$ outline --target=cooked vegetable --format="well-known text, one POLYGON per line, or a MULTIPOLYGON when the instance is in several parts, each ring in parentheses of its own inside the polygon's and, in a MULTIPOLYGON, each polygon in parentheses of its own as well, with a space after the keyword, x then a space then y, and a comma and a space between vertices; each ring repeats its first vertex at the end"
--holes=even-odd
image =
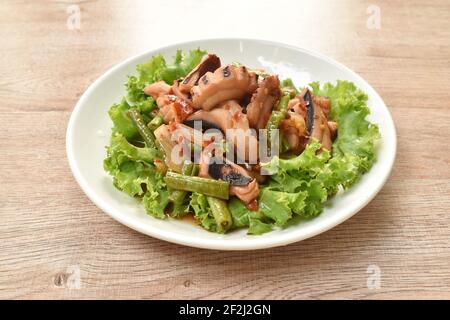
MULTIPOLYGON (((179 207, 183 205, 185 201, 188 194, 188 192, 187 191, 177 190, 173 190, 170 194, 169 198, 172 203, 173 201, 174 207, 174 212, 180 212, 179 207)), ((183 175, 196 176, 198 173, 198 165, 189 162, 185 162, 183 165, 182 173, 183 175)), ((187 211, 183 212, 187 214, 187 211)))
POLYGON ((165 186, 162 173, 157 170, 153 163, 158 160, 163 156, 159 150, 150 148, 138 148, 129 143, 125 137, 118 133, 114 133, 111 138, 111 143, 107 150, 107 157, 104 161, 104 169, 112 175, 114 186, 132 196, 143 196, 143 200, 148 213, 156 217, 161 218, 165 217, 164 210, 168 203, 168 192, 165 186))
POLYGON ((287 93, 290 94, 291 98, 293 98, 299 93, 292 80, 293 79, 288 78, 281 81, 281 85, 283 93, 287 93))
MULTIPOLYGON (((175 204, 173 205, 178 205, 183 203, 187 194, 187 192, 185 191, 179 190, 175 190, 170 193, 169 199, 175 204)), ((195 164, 186 162, 183 165, 181 174, 189 176, 192 175, 192 171, 195 164)))
POLYGON ((155 137, 153 133, 146 125, 139 111, 135 108, 131 108, 128 112, 133 121, 137 128, 137 129, 145 143, 147 147, 151 148, 155 148, 155 137))
POLYGON ((269 149, 271 145, 272 138, 274 135, 274 130, 280 129, 279 128, 280 124, 283 119, 285 118, 290 98, 290 93, 285 93, 282 97, 278 105, 277 110, 273 111, 266 125, 267 133, 268 144, 267 145, 269 149))
POLYGON ((164 120, 162 116, 158 115, 157 115, 147 124, 148 128, 153 131, 159 127, 163 124, 164 124, 164 120))
POLYGON ((228 208, 227 202, 223 200, 214 197, 208 196, 207 200, 217 225, 217 233, 224 233, 232 227, 232 219, 231 214, 228 208))
POLYGON ((205 229, 212 232, 217 232, 218 227, 215 219, 212 213, 212 211, 208 203, 207 196, 195 192, 191 194, 191 199, 189 203, 189 207, 191 211, 193 211, 196 220, 200 222, 201 226, 205 229))
POLYGON ((283 120, 284 119, 287 109, 290 98, 290 94, 288 93, 289 94, 284 94, 280 101, 276 110, 272 112, 271 116, 266 126, 268 130, 278 129, 279 126, 282 119, 283 120))
POLYGON ((216 197, 222 199, 228 200, 229 196, 229 183, 224 181, 204 178, 198 177, 193 177, 180 174, 172 172, 168 172, 165 178, 165 181, 168 187, 177 190, 181 190, 200 193, 209 196, 216 197))

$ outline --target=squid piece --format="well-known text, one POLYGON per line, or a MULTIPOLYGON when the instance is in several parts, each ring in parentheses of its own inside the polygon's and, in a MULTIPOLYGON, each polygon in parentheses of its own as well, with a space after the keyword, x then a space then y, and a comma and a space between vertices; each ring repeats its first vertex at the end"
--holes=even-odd
POLYGON ((331 100, 327 97, 325 97, 313 96, 313 100, 314 104, 319 106, 322 110, 326 118, 327 117, 328 119, 331 106, 331 100))
POLYGON ((245 204, 249 204, 257 199, 259 192, 259 185, 255 178, 254 178, 242 167, 220 156, 211 156, 208 152, 204 151, 201 159, 199 175, 201 177, 218 179, 230 182, 230 195, 234 195, 241 199, 245 204))
POLYGON ((309 139, 307 143, 309 144, 313 139, 317 139, 323 145, 321 146, 331 152, 332 150, 332 144, 330 132, 328 125, 327 119, 321 107, 313 102, 312 93, 307 89, 304 98, 307 105, 307 130, 309 134, 309 139))
POLYGON ((237 196, 243 202, 248 205, 255 201, 258 198, 260 190, 259 189, 259 185, 255 178, 248 185, 244 186, 237 186, 231 185, 230 188, 230 194, 233 195, 237 196))
POLYGON ((236 101, 232 100, 222 104, 221 106, 210 111, 200 110, 194 113, 187 118, 188 122, 184 123, 192 125, 197 121, 201 121, 205 124, 209 124, 216 128, 218 128, 225 134, 225 138, 235 150, 238 158, 255 163, 257 162, 257 158, 258 142, 257 138, 250 129, 249 122, 246 115, 242 111, 241 106, 236 101))
POLYGON ((189 92, 193 86, 197 85, 199 80, 202 76, 208 72, 213 72, 221 66, 221 62, 219 57, 214 54, 208 54, 185 78, 179 83, 179 87, 181 91, 185 93, 189 93, 189 92))
POLYGON ((160 114, 163 116, 165 122, 167 123, 172 121, 177 122, 182 122, 194 111, 190 102, 179 97, 173 94, 173 88, 163 81, 158 81, 144 88, 144 93, 151 96, 155 99, 159 109, 160 114))
POLYGON ((163 117, 165 122, 167 123, 171 122, 182 123, 188 116, 194 112, 192 105, 187 101, 180 98, 174 95, 167 94, 159 97, 156 101, 159 108, 159 112, 163 117))
POLYGON ((307 112, 306 104, 301 96, 295 98, 290 100, 288 104, 288 109, 286 119, 282 120, 280 124, 280 129, 288 144, 290 151, 296 154, 300 153, 303 149, 305 145, 307 140, 306 136, 307 136, 306 122, 307 112))
POLYGON ((328 121, 328 127, 330 131, 330 135, 332 140, 334 141, 336 138, 337 137, 338 123, 333 121, 328 121))
POLYGON ((220 58, 213 54, 209 54, 187 75, 182 79, 175 80, 172 89, 174 94, 180 98, 186 100, 190 100, 190 91, 192 87, 198 84, 198 80, 207 72, 213 72, 221 66, 220 58))
POLYGON ((240 100, 246 95, 251 94, 257 89, 258 83, 258 76, 253 72, 249 72, 245 66, 238 66, 228 65, 214 70, 214 73, 208 72, 199 79, 198 84, 191 89, 191 94, 194 108, 208 111, 219 105, 221 103, 228 100, 240 100))
POLYGON ((305 89, 299 96, 291 100, 288 105, 288 110, 287 117, 281 122, 280 127, 289 146, 290 151, 297 153, 301 152, 313 139, 317 139, 321 143, 323 148, 331 152, 332 150, 332 140, 336 137, 337 127, 337 123, 333 122, 328 122, 327 117, 329 113, 331 105, 329 99, 324 97, 314 97, 308 89, 305 89))
POLYGON ((153 97, 156 100, 161 97, 163 96, 171 93, 171 86, 166 83, 163 81, 158 81, 151 84, 144 88, 144 93, 148 95, 153 97))
POLYGON ((281 97, 280 82, 277 75, 272 75, 267 77, 261 81, 257 90, 252 96, 251 100, 247 108, 247 115, 249 123, 252 128, 259 129, 265 128, 267 123, 269 119, 273 108, 277 102, 281 97))
POLYGON ((164 152, 165 155, 164 160, 167 166, 173 171, 178 172, 182 172, 182 164, 183 162, 178 159, 172 159, 172 150, 177 146, 177 142, 172 140, 172 135, 168 125, 162 125, 154 131, 155 136, 160 147, 164 152))

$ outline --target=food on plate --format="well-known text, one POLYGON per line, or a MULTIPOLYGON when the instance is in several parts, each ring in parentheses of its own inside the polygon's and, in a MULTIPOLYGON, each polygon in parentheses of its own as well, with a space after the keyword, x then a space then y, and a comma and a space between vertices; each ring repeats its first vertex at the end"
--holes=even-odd
POLYGON ((103 168, 112 176, 116 187, 131 196, 140 199, 148 214, 157 218, 181 218, 191 214, 200 227, 212 232, 225 233, 238 228, 247 228, 247 233, 256 235, 271 231, 277 227, 285 228, 293 221, 310 219, 320 214, 326 201, 340 191, 350 187, 374 164, 379 136, 378 127, 368 121, 367 96, 351 82, 338 80, 335 84, 314 82, 302 88, 296 87, 291 79, 280 79, 279 75, 235 63, 224 63, 218 55, 195 49, 185 53, 177 52, 172 63, 168 63, 163 56, 158 55, 137 67, 138 75, 128 77, 125 97, 110 108, 109 113, 113 125, 111 138, 103 168))

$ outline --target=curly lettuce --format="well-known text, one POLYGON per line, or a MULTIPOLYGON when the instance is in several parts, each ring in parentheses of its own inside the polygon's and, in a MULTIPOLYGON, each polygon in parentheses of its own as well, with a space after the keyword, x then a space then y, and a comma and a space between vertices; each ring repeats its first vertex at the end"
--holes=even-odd
POLYGON ((131 196, 142 196, 144 205, 148 213, 159 218, 164 218, 164 210, 168 203, 168 192, 163 179, 163 174, 156 169, 153 161, 162 159, 162 155, 160 151, 156 149, 146 148, 139 148, 129 143, 125 137, 119 133, 113 133, 110 145, 107 149, 107 156, 104 162, 104 168, 113 178, 113 182, 114 186, 131 196))
POLYGON ((229 200, 229 209, 232 215, 233 221, 233 228, 240 228, 247 227, 248 229, 246 233, 256 235, 268 232, 274 229, 273 228, 271 220, 259 211, 252 211, 247 208, 238 198, 233 197, 233 198, 229 200))
POLYGON ((209 206, 206 196, 202 194, 193 192, 191 198, 189 205, 193 212, 196 219, 205 229, 213 232, 217 232, 218 227, 216 222, 212 214, 211 208, 209 206))

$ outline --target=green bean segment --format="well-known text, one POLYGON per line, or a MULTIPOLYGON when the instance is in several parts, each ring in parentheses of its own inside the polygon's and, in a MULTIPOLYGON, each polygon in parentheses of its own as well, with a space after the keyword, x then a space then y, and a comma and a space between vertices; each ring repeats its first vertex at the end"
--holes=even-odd
POLYGON ((173 172, 169 172, 166 174, 165 181, 168 187, 177 190, 181 190, 193 192, 197 192, 205 195, 227 200, 229 199, 229 183, 225 181, 220 180, 216 180, 204 178, 193 176, 189 176, 180 174, 173 172))
POLYGON ((158 115, 156 115, 147 125, 149 129, 154 130, 156 129, 163 124, 164 124, 164 120, 162 116, 158 115))
POLYGON ((152 131, 147 127, 143 118, 140 112, 135 108, 133 108, 128 111, 130 116, 137 128, 140 134, 147 146, 147 147, 151 148, 155 148, 156 146, 155 141, 155 137, 152 131))
POLYGON ((214 218, 217 224, 217 232, 224 233, 231 228, 232 224, 232 217, 230 212, 226 201, 213 197, 207 196, 207 200, 214 218))
MULTIPOLYGON (((172 191, 169 197, 172 202, 176 205, 182 204, 187 194, 187 191, 179 190, 175 190, 173 191, 172 191)), ((193 163, 188 162, 184 162, 182 169, 182 174, 187 176, 191 176, 193 172, 193 170, 195 166, 193 163)))
POLYGON ((290 98, 291 98, 290 93, 285 93, 281 99, 278 105, 278 110, 274 110, 272 113, 266 126, 267 131, 268 145, 269 146, 271 146, 271 140, 273 135, 273 131, 277 129, 279 129, 280 124, 283 119, 285 119, 288 107, 288 105, 290 98))

